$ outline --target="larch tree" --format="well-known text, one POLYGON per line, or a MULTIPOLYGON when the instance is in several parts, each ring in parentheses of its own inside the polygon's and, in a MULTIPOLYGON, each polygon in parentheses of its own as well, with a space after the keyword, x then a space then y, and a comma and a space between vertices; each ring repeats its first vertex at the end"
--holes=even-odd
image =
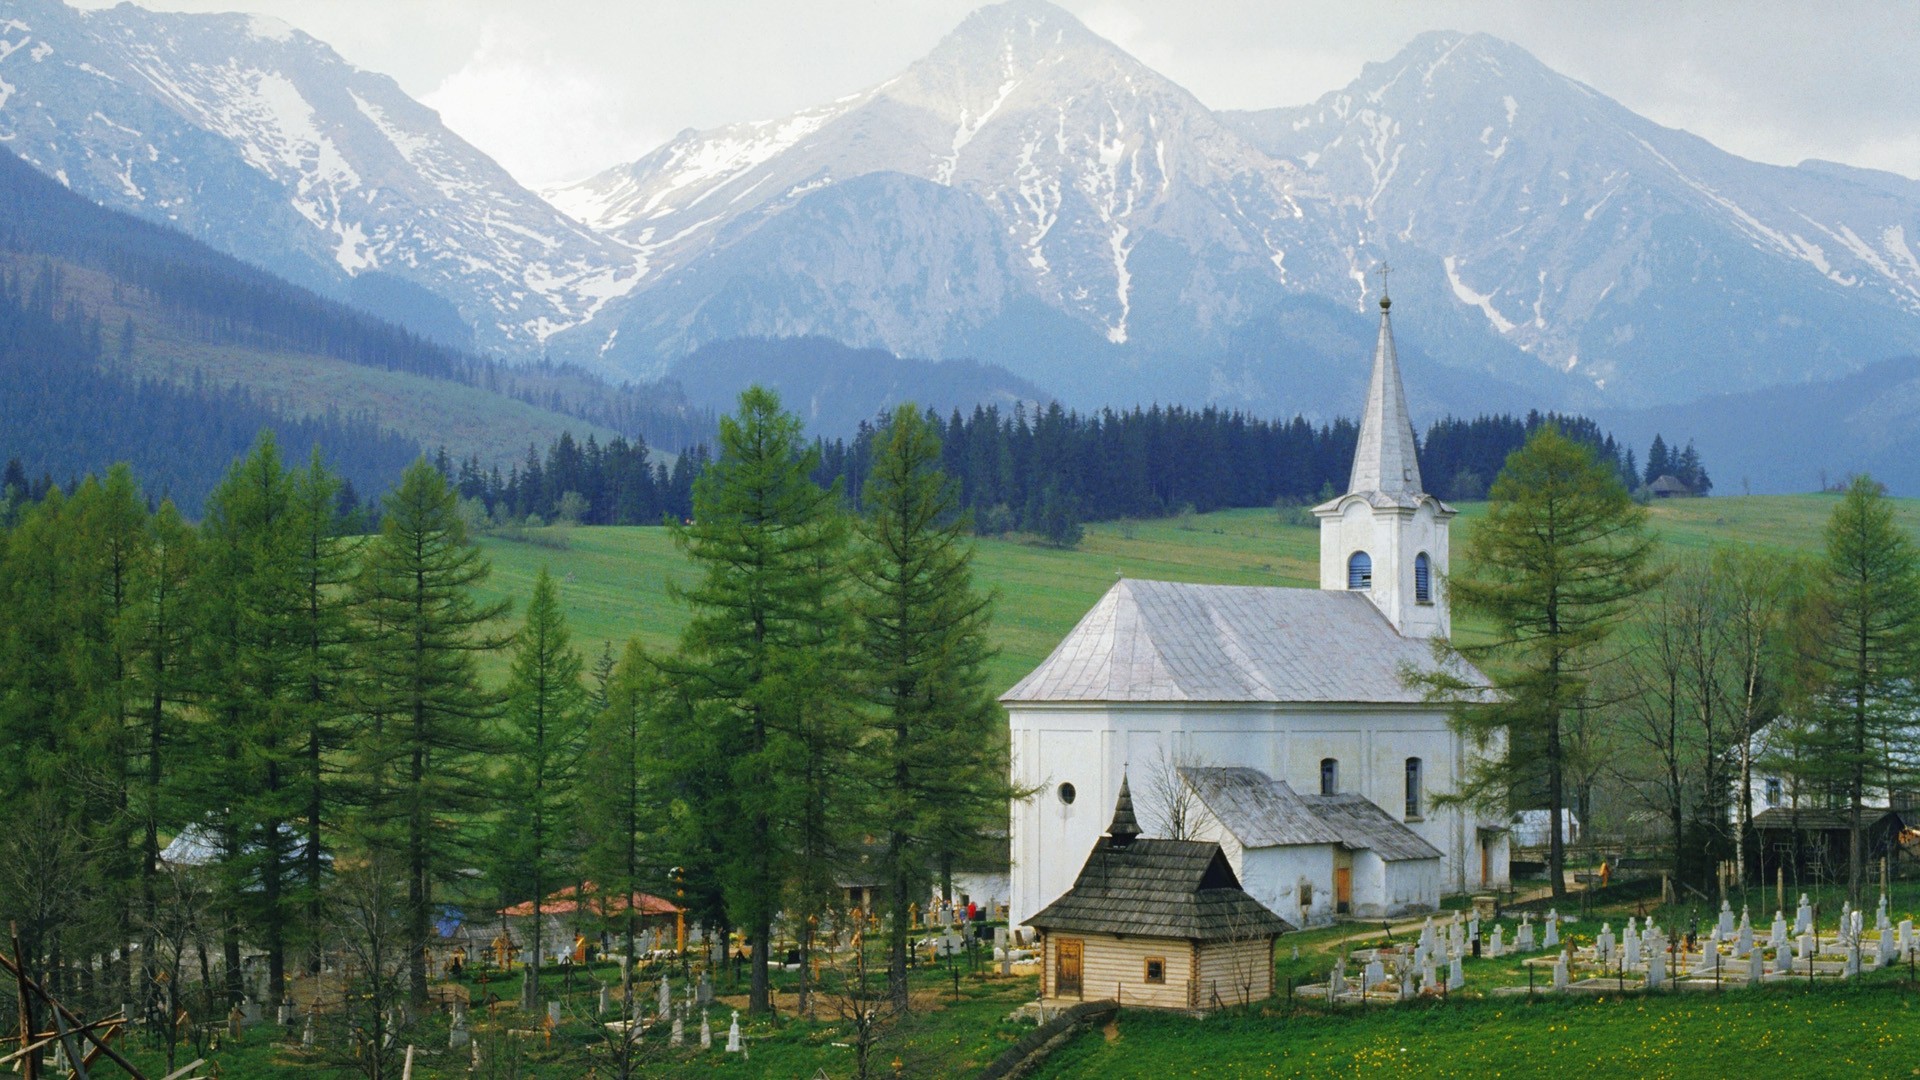
POLYGON ((370 732, 363 791, 373 793, 362 827, 369 846, 393 857, 404 876, 409 999, 417 1006, 426 1003, 428 972, 423 948, 431 940, 435 886, 452 878, 469 860, 472 843, 470 824, 491 804, 482 767, 500 745, 493 724, 499 713, 499 696, 480 685, 475 656, 505 645, 488 627, 507 613, 509 603, 480 604, 472 592, 489 575, 490 565, 465 536, 454 491, 424 458, 408 468, 398 487, 385 498, 380 533, 368 546, 357 592, 370 634, 359 650, 364 707, 381 722, 370 732))
POLYGON ((1509 457, 1491 488, 1487 515, 1475 528, 1447 589, 1460 610, 1483 618, 1492 630, 1488 640, 1458 647, 1461 654, 1483 666, 1494 688, 1488 695, 1446 670, 1425 680, 1438 696, 1456 699, 1455 725, 1484 748, 1504 740, 1503 752, 1480 755, 1462 786, 1462 797, 1481 801, 1543 803, 1549 813, 1549 873, 1555 897, 1565 895, 1563 822, 1567 804, 1570 745, 1566 737, 1569 720, 1583 704, 1594 669, 1604 658, 1599 647, 1628 613, 1629 605, 1659 579, 1650 562, 1656 545, 1646 530, 1647 511, 1633 502, 1615 471, 1598 462, 1592 452, 1546 423, 1509 457))
MULTIPOLYGON (((582 876, 596 884, 599 896, 608 899, 605 913, 618 929, 624 956, 637 956, 638 915, 629 902, 657 869, 649 856, 659 845, 642 840, 651 819, 643 785, 647 773, 642 761, 649 756, 647 718, 661 691, 653 663, 638 642, 629 642, 620 660, 611 669, 597 665, 600 707, 593 710, 587 727, 579 779, 580 817, 585 844, 580 857, 582 876)), ((622 968, 621 998, 624 1016, 632 1015, 634 964, 622 968)), ((623 1078, 631 1073, 630 1054, 617 1053, 616 1069, 623 1078)))
POLYGON ((796 777, 793 762, 809 754, 810 725, 835 705, 830 687, 836 677, 821 660, 821 622, 829 618, 842 587, 847 528, 834 493, 812 482, 818 454, 805 448, 800 420, 782 409, 776 394, 755 385, 741 395, 739 411, 719 421, 719 456, 693 483, 693 521, 674 528, 674 539, 699 570, 696 582, 679 593, 693 609, 672 671, 697 703, 694 730, 680 734, 698 748, 697 761, 681 760, 701 776, 685 777, 707 796, 695 827, 708 833, 721 853, 716 871, 731 922, 752 937, 749 1013, 764 1016, 771 1008, 768 968, 771 930, 796 870, 795 824, 806 814, 808 769, 796 777))
POLYGON ((1862 903, 1866 859, 1863 808, 1873 787, 1889 792, 1911 778, 1915 743, 1916 669, 1920 664, 1920 551, 1893 519, 1893 509, 1879 484, 1863 474, 1853 478, 1826 525, 1824 553, 1816 566, 1812 587, 1798 616, 1800 649, 1808 676, 1804 700, 1810 723, 1803 730, 1816 744, 1804 760, 1814 768, 1814 780, 1838 791, 1849 809, 1849 897, 1856 906, 1862 903))
POLYGON ((955 485, 941 470, 941 441, 936 427, 909 404, 899 407, 882 431, 864 491, 865 511, 857 526, 861 544, 854 560, 856 631, 866 670, 865 690, 874 707, 864 754, 877 792, 872 813, 882 842, 881 865, 890 909, 888 984, 895 1008, 908 1006, 907 959, 911 904, 927 897, 936 859, 967 849, 1007 805, 1006 765, 999 712, 986 685, 985 664, 992 654, 986 639, 993 599, 972 586, 970 520, 961 510, 955 485))
POLYGON ((577 806, 575 789, 587 716, 587 693, 582 681, 582 660, 573 649, 552 576, 544 565, 536 578, 524 624, 515 640, 506 695, 503 755, 507 765, 503 788, 504 815, 497 824, 496 857, 506 860, 502 879, 525 885, 533 905, 531 952, 523 993, 523 1006, 534 1009, 538 1001, 538 981, 543 958, 543 910, 546 893, 556 879, 566 843, 572 839, 571 818, 577 806))

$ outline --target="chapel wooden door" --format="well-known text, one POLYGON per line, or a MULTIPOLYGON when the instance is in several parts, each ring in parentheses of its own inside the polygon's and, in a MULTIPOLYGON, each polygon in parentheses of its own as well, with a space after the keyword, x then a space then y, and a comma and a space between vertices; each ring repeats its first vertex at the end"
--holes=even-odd
POLYGON ((1489 837, 1483 833, 1480 839, 1480 883, 1483 888, 1487 886, 1490 881, 1490 852, 1491 846, 1489 837))
POLYGON ((1346 914, 1350 912, 1352 896, 1351 867, 1336 867, 1334 872, 1335 876, 1336 913, 1341 914, 1346 914))
POLYGON ((1055 995, 1059 997, 1073 996, 1077 998, 1082 996, 1082 967, 1083 943, 1075 938, 1056 942, 1056 966, 1055 995))

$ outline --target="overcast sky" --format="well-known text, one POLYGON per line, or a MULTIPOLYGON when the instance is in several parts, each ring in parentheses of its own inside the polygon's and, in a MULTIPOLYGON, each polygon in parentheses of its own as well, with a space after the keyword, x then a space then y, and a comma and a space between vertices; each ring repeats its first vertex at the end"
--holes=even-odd
MULTIPOLYGON (((1431 29, 1485 31, 1504 38, 1660 123, 1686 129, 1742 156, 1785 165, 1816 156, 1920 178, 1920 125, 1913 114, 1920 73, 1920 4, 1904 0, 1573 2, 1564 0, 1060 0, 1060 5, 1217 109, 1302 104, 1351 81, 1367 61, 1388 59, 1417 33, 1431 29)), ((352 64, 387 74, 530 187, 569 181, 641 155, 681 129, 778 116, 865 88, 896 73, 923 54, 978 4, 975 0, 142 0, 143 7, 198 11, 245 10, 278 16, 330 44, 352 64)))

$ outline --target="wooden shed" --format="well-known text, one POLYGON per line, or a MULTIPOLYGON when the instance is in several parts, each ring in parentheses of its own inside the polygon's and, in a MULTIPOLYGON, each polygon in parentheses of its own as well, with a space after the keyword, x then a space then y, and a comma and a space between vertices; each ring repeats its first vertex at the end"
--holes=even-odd
POLYGON ((1277 936, 1294 928, 1244 891, 1218 843, 1141 838, 1124 776, 1111 827, 1093 848, 1072 888, 1027 920, 1042 936, 1042 997, 1057 1000, 1113 999, 1124 1005, 1204 1010, 1260 1000, 1273 994, 1273 947, 1277 936))
MULTIPOLYGON (((1784 869, 1789 882, 1845 881, 1851 852, 1850 812, 1844 809, 1774 807, 1758 813, 1751 819, 1756 855, 1750 866, 1757 882, 1772 882, 1777 869, 1784 869)), ((1907 825, 1900 811, 1877 807, 1862 807, 1862 819, 1867 863, 1877 865, 1884 856, 1897 861, 1901 852, 1900 839, 1907 825)))

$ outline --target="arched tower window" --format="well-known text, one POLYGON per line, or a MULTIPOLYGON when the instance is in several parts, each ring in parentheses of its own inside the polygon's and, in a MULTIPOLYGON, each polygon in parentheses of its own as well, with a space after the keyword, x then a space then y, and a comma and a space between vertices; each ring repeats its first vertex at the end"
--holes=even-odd
POLYGON ((1369 590, 1372 582, 1372 564, 1370 556, 1364 550, 1352 553, 1348 561, 1348 589, 1353 590, 1369 590))
POLYGON ((1415 601, 1420 604, 1432 604, 1431 571, 1428 553, 1422 552, 1416 556, 1414 567, 1415 573, 1415 601))
POLYGON ((1335 758, 1322 759, 1320 766, 1320 794, 1330 796, 1338 793, 1338 763, 1335 758))
POLYGON ((1421 817, 1422 789, 1422 760, 1416 757, 1409 757, 1405 763, 1405 819, 1415 819, 1421 817))

